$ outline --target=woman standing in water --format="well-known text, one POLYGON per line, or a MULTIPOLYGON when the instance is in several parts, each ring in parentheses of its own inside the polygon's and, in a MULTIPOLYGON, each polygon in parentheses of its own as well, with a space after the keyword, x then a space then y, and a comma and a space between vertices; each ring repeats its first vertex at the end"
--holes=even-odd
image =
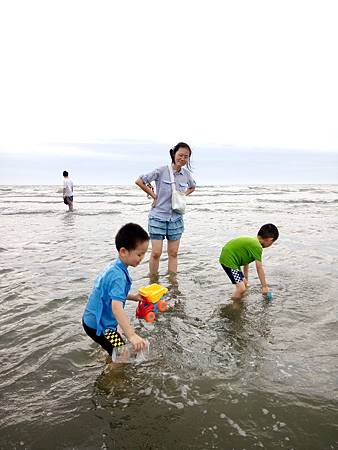
MULTIPOLYGON (((177 274, 177 256, 181 238, 184 228, 183 215, 177 212, 172 209, 172 185, 170 172, 168 166, 162 166, 145 175, 141 175, 136 181, 137 185, 153 199, 153 201, 149 216, 148 228, 152 245, 152 250, 149 265, 150 275, 154 276, 158 275, 159 263, 163 247, 163 240, 167 237, 168 267, 169 274, 177 274), (156 190, 156 194, 148 185, 155 180, 156 190)), ((185 194, 186 196, 191 194, 195 189, 196 184, 190 173, 184 166, 191 170, 190 164, 190 160, 192 152, 188 144, 181 142, 169 151, 171 158, 171 164, 176 190, 185 194)))

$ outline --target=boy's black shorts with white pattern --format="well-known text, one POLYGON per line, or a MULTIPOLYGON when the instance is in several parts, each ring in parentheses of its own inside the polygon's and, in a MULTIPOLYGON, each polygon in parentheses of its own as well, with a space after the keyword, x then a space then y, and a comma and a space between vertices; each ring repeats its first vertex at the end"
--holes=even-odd
POLYGON ((114 348, 118 347, 122 347, 126 343, 116 330, 109 329, 105 330, 104 334, 97 336, 96 333, 96 329, 89 327, 85 324, 82 319, 82 324, 85 331, 87 335, 102 347, 111 356, 114 348))
POLYGON ((221 265, 222 267, 230 279, 232 283, 233 284, 237 284, 244 280, 245 277, 244 276, 243 272, 240 270, 233 269, 225 266, 222 263, 221 265))

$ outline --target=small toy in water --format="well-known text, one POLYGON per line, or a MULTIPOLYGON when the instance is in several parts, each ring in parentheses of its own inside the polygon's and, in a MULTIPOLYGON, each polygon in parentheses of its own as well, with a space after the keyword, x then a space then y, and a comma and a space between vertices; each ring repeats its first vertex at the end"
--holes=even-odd
POLYGON ((270 301, 274 298, 273 297, 272 291, 269 291, 266 295, 267 300, 270 301))
POLYGON ((148 322, 154 322, 157 312, 164 312, 168 309, 168 305, 166 301, 161 299, 162 297, 168 290, 167 288, 161 285, 157 284, 152 284, 145 287, 141 287, 138 291, 142 298, 138 305, 136 312, 136 317, 139 319, 144 319, 148 322))

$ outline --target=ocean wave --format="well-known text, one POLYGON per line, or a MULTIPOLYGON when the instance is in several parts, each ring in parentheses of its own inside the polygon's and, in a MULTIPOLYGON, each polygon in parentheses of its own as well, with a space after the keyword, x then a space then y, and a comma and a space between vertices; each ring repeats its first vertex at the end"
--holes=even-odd
MULTIPOLYGON (((9 269, 5 268, 7 269, 0 269, 0 274, 4 274, 12 272, 14 269, 9 269)), ((1 252, 1 248, 0 250, 1 252)))
POLYGON ((49 197, 49 199, 45 201, 37 200, 36 198, 32 198, 32 200, 31 201, 23 200, 13 200, 1 199, 0 197, 0 202, 2 201, 5 205, 10 204, 22 204, 26 205, 33 204, 59 204, 64 202, 61 200, 51 200, 49 197))
MULTIPOLYGON (((104 211, 100 210, 102 211, 73 211, 72 215, 77 216, 99 216, 114 215, 121 214, 121 211, 116 211, 108 210, 104 211)), ((68 215, 68 212, 67 213, 68 215)))
POLYGON ((307 204, 328 204, 337 203, 338 199, 330 200, 324 200, 318 199, 318 200, 298 199, 300 200, 294 199, 282 200, 281 198, 280 200, 274 199, 257 199, 257 202, 275 203, 294 204, 300 204, 298 205, 307 204))
POLYGON ((26 215, 51 215, 56 215, 60 214, 60 212, 55 210, 51 210, 47 209, 49 210, 45 210, 25 211, 11 211, 7 212, 5 211, 1 213, 4 216, 12 216, 19 215, 17 216, 26 215))

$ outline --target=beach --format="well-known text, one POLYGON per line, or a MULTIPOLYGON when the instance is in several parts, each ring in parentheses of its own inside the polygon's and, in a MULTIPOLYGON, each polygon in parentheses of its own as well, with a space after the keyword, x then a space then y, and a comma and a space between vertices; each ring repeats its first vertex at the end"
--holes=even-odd
MULTIPOLYGON (((161 259, 159 282, 169 289, 167 296, 170 308, 151 325, 135 319, 135 302, 127 303, 126 312, 140 334, 150 342, 150 352, 144 362, 128 365, 114 374, 104 372, 106 356, 84 333, 81 323, 82 313, 96 276, 117 254, 114 244, 115 234, 123 224, 135 221, 146 228, 150 202, 136 186, 74 186, 74 213, 69 213, 62 201, 62 188, 55 186, 0 186, 1 237, 0 242, 0 353, 1 357, 0 374, 0 449, 105 449, 256 449, 333 450, 338 448, 338 383, 337 379, 338 317, 338 234, 337 227, 338 185, 271 185, 199 186, 188 199, 185 227, 180 249, 177 282, 172 282, 166 273, 167 257, 161 259), (278 226, 280 237, 272 247, 264 250, 263 263, 274 300, 263 299, 254 266, 250 270, 250 287, 242 304, 235 309, 231 300, 232 286, 218 262, 220 251, 227 240, 240 235, 255 235, 262 224, 271 222, 278 226)), ((141 265, 130 269, 134 291, 150 283, 148 272, 149 251, 141 265)))

